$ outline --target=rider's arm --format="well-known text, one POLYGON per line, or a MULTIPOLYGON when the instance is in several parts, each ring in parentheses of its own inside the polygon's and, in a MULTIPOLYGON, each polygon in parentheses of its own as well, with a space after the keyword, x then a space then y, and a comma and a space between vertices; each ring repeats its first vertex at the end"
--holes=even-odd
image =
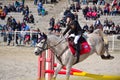
POLYGON ((63 37, 70 29, 70 28, 68 24, 67 27, 63 33, 63 37))

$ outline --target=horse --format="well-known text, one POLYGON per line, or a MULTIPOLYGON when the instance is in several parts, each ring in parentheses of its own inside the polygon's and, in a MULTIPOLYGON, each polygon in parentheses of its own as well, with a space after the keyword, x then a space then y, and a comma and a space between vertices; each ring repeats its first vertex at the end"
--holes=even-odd
MULTIPOLYGON (((40 40, 42 41, 40 42, 36 45, 36 46, 34 50, 35 55, 39 55, 44 51, 48 49, 52 49, 51 50, 54 54, 55 55, 58 62, 58 64, 53 77, 53 80, 56 80, 57 75, 60 70, 61 70, 63 66, 66 66, 66 80, 69 80, 71 67, 76 64, 76 62, 75 64, 77 58, 72 54, 70 49, 65 47, 69 46, 68 45, 68 43, 64 37, 61 38, 55 35, 48 35, 47 39, 40 40), (56 56, 61 55, 60 58, 60 59, 56 56)), ((105 49, 106 51, 104 44, 103 38, 100 34, 99 31, 101 30, 95 30, 93 33, 89 34, 88 34, 86 39, 91 49, 89 53, 80 55, 80 57, 79 62, 80 62, 86 59, 86 58, 94 53, 97 53, 97 55, 101 56, 102 59, 105 59, 109 57, 109 58, 113 58, 108 52, 107 54, 108 56, 103 55, 105 54, 105 49)))

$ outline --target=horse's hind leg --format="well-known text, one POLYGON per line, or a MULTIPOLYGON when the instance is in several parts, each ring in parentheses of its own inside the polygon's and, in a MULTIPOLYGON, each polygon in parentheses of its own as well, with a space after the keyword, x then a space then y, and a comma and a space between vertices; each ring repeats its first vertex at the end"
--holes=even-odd
POLYGON ((109 45, 107 44, 105 44, 105 51, 107 55, 108 60, 109 59, 113 59, 114 57, 115 56, 111 56, 109 52, 109 48, 108 50, 109 45))
POLYGON ((104 48, 101 53, 102 53, 101 58, 104 59, 113 59, 114 57, 110 55, 108 48, 108 44, 104 44, 104 48), (105 52, 107 55, 106 57, 104 54, 105 52))
POLYGON ((57 75, 60 70, 61 70, 63 66, 64 65, 58 64, 54 74, 53 77, 53 79, 51 80, 56 80, 57 75))

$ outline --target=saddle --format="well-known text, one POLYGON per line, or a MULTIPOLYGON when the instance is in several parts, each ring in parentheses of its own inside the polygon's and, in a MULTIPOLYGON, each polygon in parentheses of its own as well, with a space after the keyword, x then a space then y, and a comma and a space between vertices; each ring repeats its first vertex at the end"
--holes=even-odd
MULTIPOLYGON (((82 35, 78 41, 79 45, 80 43, 80 55, 89 53, 91 50, 90 46, 86 40, 82 35)), ((74 42, 74 37, 70 37, 68 38, 68 42, 69 46, 68 44, 70 51, 71 49, 72 54, 75 55, 76 49, 75 51, 74 42)))

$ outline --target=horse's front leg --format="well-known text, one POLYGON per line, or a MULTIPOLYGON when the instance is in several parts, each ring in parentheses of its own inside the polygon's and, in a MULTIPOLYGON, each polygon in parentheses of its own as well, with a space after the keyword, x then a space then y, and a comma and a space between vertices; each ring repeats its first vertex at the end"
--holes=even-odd
POLYGON ((69 80, 70 76, 70 73, 72 65, 69 65, 65 67, 67 68, 66 72, 66 80, 69 80))
POLYGON ((56 80, 57 75, 60 70, 61 70, 63 66, 64 65, 58 64, 54 74, 53 77, 53 79, 51 80, 56 80))

